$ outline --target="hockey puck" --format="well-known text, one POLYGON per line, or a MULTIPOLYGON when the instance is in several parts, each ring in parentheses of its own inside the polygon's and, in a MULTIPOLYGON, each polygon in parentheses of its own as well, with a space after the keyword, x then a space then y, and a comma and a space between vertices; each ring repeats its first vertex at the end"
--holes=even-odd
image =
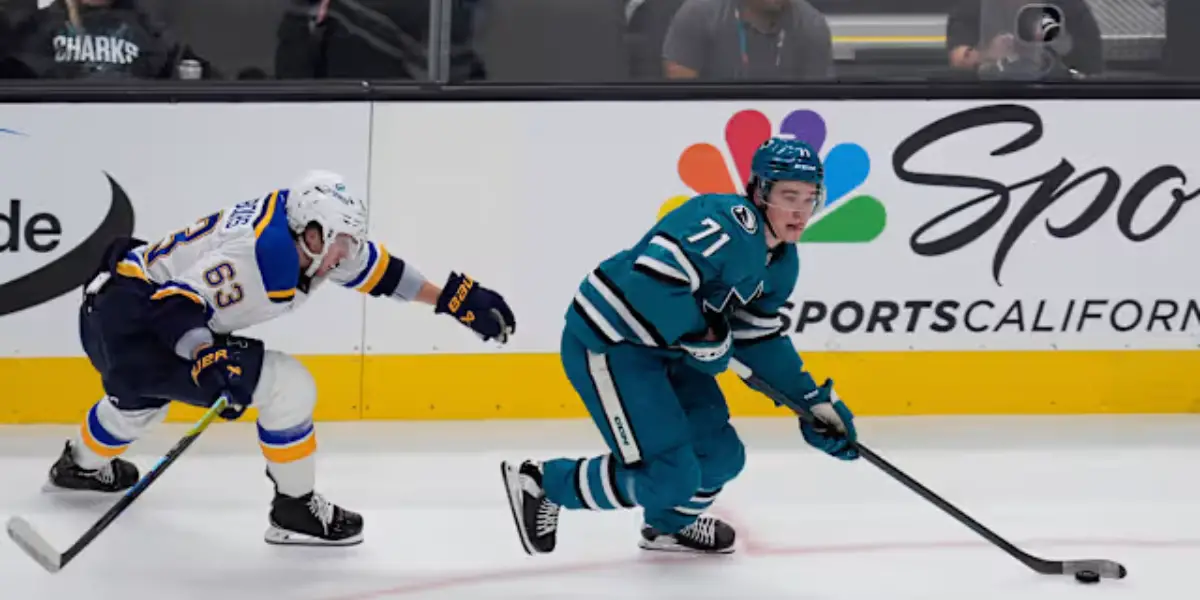
POLYGON ((1076 581, 1080 583, 1091 584, 1099 583, 1101 578, 1098 573, 1088 570, 1082 570, 1084 571, 1079 571, 1074 574, 1076 581))

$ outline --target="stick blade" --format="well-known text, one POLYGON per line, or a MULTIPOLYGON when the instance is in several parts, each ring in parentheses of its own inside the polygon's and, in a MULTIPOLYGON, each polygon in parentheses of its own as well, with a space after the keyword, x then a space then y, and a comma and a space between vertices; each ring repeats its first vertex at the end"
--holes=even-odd
POLYGON ((32 558, 50 573, 57 573, 62 567, 62 555, 24 519, 19 517, 11 517, 7 524, 7 531, 10 538, 32 558))
POLYGON ((1126 577, 1127 571, 1123 565, 1114 561, 1103 559, 1090 559, 1086 560, 1063 561, 1063 573, 1069 575, 1073 575, 1081 571, 1091 571, 1103 578, 1114 579, 1122 579, 1126 577))

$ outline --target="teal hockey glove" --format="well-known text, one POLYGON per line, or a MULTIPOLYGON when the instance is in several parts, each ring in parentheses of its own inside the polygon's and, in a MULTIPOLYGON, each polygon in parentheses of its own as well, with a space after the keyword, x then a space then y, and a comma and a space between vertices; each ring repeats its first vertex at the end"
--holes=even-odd
POLYGON ((854 415, 833 390, 833 381, 827 378, 825 383, 804 396, 803 400, 813 418, 812 424, 800 419, 800 428, 805 441, 815 448, 842 460, 853 460, 860 457, 856 446, 857 434, 853 421, 854 415))
POLYGON ((705 314, 709 326, 705 334, 687 334, 680 339, 679 345, 685 352, 685 363, 694 368, 709 375, 715 376, 725 371, 728 367, 729 361, 732 357, 732 334, 728 323, 723 315, 712 313, 705 314))

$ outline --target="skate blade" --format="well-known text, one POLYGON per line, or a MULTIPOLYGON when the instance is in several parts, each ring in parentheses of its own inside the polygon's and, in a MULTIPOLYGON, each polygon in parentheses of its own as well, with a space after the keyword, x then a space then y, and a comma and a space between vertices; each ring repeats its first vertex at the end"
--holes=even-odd
POLYGON ((736 550, 734 546, 723 549, 705 551, 691 548, 684 546, 672 541, 649 541, 642 538, 639 542, 639 547, 644 550, 651 551, 667 552, 702 555, 731 554, 736 550))
POLYGON ((502 461, 501 466, 502 479, 504 483, 512 517, 524 550, 529 555, 534 555, 538 553, 529 539, 522 519, 521 500, 523 492, 520 483, 519 466, 514 466, 506 461, 502 461))
POLYGON ((274 526, 269 526, 264 536, 264 541, 270 545, 291 546, 308 546, 312 547, 323 546, 341 547, 362 544, 364 537, 362 533, 347 538, 336 540, 330 540, 287 530, 274 526))
POLYGON ((46 480, 41 487, 41 492, 47 494, 66 495, 86 497, 90 496, 101 497, 106 497, 118 494, 123 494, 127 492, 129 488, 112 491, 107 491, 91 489, 79 489, 63 487, 56 485, 51 480, 46 480))

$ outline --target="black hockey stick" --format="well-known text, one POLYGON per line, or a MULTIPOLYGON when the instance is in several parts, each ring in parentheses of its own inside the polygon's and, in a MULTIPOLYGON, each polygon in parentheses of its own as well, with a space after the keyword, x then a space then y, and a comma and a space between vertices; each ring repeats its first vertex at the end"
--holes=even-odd
MULTIPOLYGON (((1091 572, 1103 578, 1121 579, 1127 575, 1126 567, 1116 562, 1104 559, 1094 559, 1059 561, 1049 560, 1030 555, 992 531, 869 449, 860 442, 855 442, 860 456, 970 529, 1038 573, 1048 575, 1075 575, 1082 572, 1091 572)), ((730 363, 731 368, 753 388, 792 410, 804 421, 812 423, 814 419, 807 412, 754 374, 750 368, 733 358, 730 363)))
POLYGON ((59 552, 22 517, 11 517, 7 524, 7 532, 14 542, 49 572, 56 573, 68 564, 135 501, 199 436, 229 403, 227 395, 222 394, 218 400, 186 434, 112 507, 74 543, 64 552, 59 552))

